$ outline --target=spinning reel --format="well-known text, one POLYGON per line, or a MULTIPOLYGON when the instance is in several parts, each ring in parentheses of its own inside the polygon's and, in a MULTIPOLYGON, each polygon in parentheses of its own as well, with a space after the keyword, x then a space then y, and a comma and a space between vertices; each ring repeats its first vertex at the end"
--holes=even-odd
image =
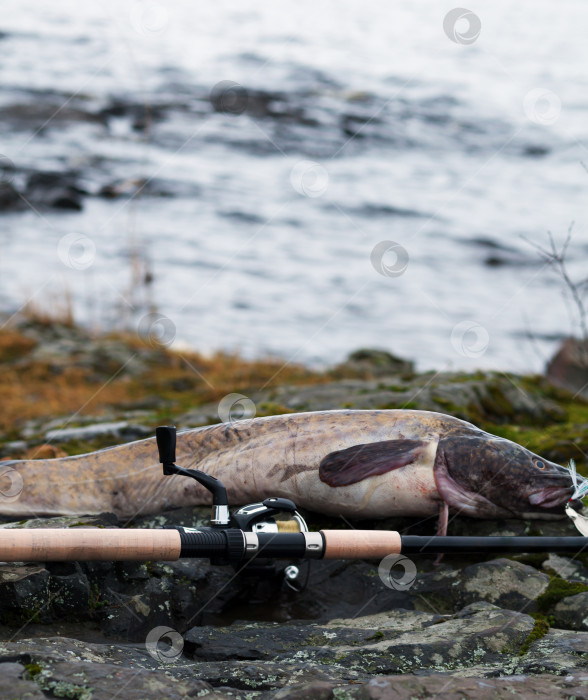
MULTIPOLYGON (((210 525, 211 529, 237 529, 243 531, 246 541, 248 532, 257 534, 302 533, 308 532, 308 527, 303 517, 298 511, 294 502, 286 498, 270 497, 261 502, 249 504, 230 512, 226 488, 222 482, 209 474, 195 469, 186 469, 175 464, 176 456, 176 428, 172 426, 156 427, 156 440, 164 475, 176 474, 193 478, 212 494, 212 507, 210 525)), ((230 553, 211 557, 211 564, 223 565, 228 564, 233 565, 238 574, 247 577, 279 577, 288 587, 297 592, 303 590, 307 583, 309 562, 305 562, 306 575, 301 574, 301 564, 297 561, 281 567, 277 564, 275 558, 263 558, 260 551, 247 560, 245 566, 240 562, 231 561, 230 553)), ((186 534, 199 531, 188 528, 180 528, 186 534)))

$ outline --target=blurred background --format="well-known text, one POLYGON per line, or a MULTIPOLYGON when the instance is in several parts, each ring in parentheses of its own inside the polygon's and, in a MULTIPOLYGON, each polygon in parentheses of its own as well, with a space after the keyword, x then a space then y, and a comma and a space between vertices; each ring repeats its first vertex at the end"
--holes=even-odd
POLYGON ((378 347, 415 360, 419 369, 486 367, 523 372, 541 370, 561 339, 577 329, 576 308, 562 297, 562 283, 532 245, 548 246, 548 230, 561 245, 573 221, 568 267, 575 280, 585 273, 588 109, 586 6, 577 1, 469 3, 466 11, 446 3, 306 2, 217 0, 213 3, 129 1, 78 4, 72 0, 4 0, 0 38, 0 309, 8 316, 24 308, 68 316, 93 329, 143 328, 155 321, 163 343, 202 351, 235 350, 250 358, 270 354, 319 367, 336 363, 357 347, 378 347))

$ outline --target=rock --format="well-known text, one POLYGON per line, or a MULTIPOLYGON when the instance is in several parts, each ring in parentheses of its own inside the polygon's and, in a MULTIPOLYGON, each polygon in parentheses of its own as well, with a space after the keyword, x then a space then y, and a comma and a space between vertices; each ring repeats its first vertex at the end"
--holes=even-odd
POLYGON ((523 610, 527 613, 537 611, 536 598, 547 588, 549 577, 533 568, 520 562, 507 559, 498 559, 465 567, 462 571, 447 570, 429 574, 419 574, 411 591, 419 597, 414 601, 417 608, 426 610, 433 609, 444 613, 456 611, 465 605, 479 601, 484 601, 513 610, 523 610))
POLYGON ((284 688, 276 692, 271 698, 278 700, 329 700, 334 697, 334 690, 336 686, 334 683, 325 681, 316 681, 306 684, 298 684, 284 688))
POLYGON ((553 384, 588 398, 588 341, 575 338, 566 338, 556 353, 547 364, 546 375, 553 384))
MULTIPOLYGON (((517 387, 518 379, 511 380, 507 376, 497 373, 469 376, 457 373, 423 373, 410 378, 405 375, 375 379, 346 379, 308 386, 285 386, 250 395, 257 405, 263 402, 272 402, 297 411, 311 411, 338 408, 377 409, 402 408, 408 407, 447 413, 482 426, 486 423, 499 424, 511 423, 535 426, 547 424, 565 417, 564 411, 546 393, 538 383, 535 387, 525 387, 524 391, 517 387)), ((218 404, 199 407, 199 417, 218 422, 218 404)), ((336 377, 342 366, 334 371, 336 377)))
POLYGON ((418 670, 463 668, 476 663, 502 663, 501 650, 506 646, 519 648, 533 628, 533 619, 526 615, 499 609, 488 604, 476 605, 448 618, 433 614, 415 613, 411 611, 396 611, 387 619, 385 615, 369 616, 364 620, 356 619, 350 627, 344 619, 327 625, 305 624, 269 625, 265 623, 235 624, 228 628, 194 628, 185 635, 185 654, 204 661, 253 660, 275 660, 285 664, 306 663, 340 666, 362 673, 410 672, 418 670), (381 621, 385 624, 379 626, 372 626, 381 621), (390 624, 400 621, 400 625, 390 624))
POLYGON ((28 520, 4 523, 0 525, 1 528, 46 528, 85 527, 90 527, 109 528, 118 527, 118 518, 112 513, 104 513, 96 515, 59 516, 51 518, 36 518, 28 520))
POLYGON ((588 582, 588 568, 576 559, 573 559, 556 554, 550 553, 547 559, 543 562, 542 567, 545 571, 553 573, 564 579, 577 581, 588 582))
POLYGON ((26 669, 23 664, 6 661, 0 663, 0 686, 3 697, 24 700, 45 700, 47 696, 42 691, 31 678, 25 677, 26 669))
POLYGON ((0 107, 0 121, 14 131, 28 131, 42 134, 49 129, 62 128, 77 123, 104 124, 106 120, 86 109, 83 96, 74 97, 69 93, 63 93, 44 91, 32 91, 29 102, 13 103, 0 107))
POLYGON ((27 441, 21 440, 13 440, 15 441, 10 441, 3 444, 2 449, 3 453, 9 454, 22 453, 27 449, 28 445, 27 441))
POLYGON ((571 596, 567 597, 558 602, 551 612, 554 619, 554 626, 563 628, 564 629, 588 631, 588 592, 584 592, 571 596))
POLYGON ((118 422, 96 423, 87 426, 79 427, 50 430, 46 432, 45 437, 48 441, 55 441, 66 442, 74 440, 86 441, 107 436, 121 439, 127 441, 144 438, 152 435, 152 430, 143 426, 130 424, 126 421, 116 421, 118 422))
POLYGON ((194 183, 187 182, 180 180, 174 180, 158 178, 132 178, 106 183, 102 185, 98 192, 98 196, 108 199, 117 199, 123 197, 134 197, 140 194, 143 197, 157 197, 161 198, 178 197, 186 197, 195 198, 201 195, 201 188, 194 183))
MULTIPOLYGON (((377 629, 365 629, 357 625, 347 629, 343 620, 340 627, 331 624, 327 630, 324 626, 314 624, 244 623, 235 623, 228 627, 194 627, 185 634, 185 647, 186 654, 196 659, 207 661, 248 660, 270 660, 281 654, 289 655, 294 650, 306 649, 310 653, 314 648, 326 646, 332 647, 362 645, 376 633, 377 629)), ((386 636, 382 633, 378 638, 386 636)))
POLYGON ((513 664, 514 672, 538 674, 543 673, 553 673, 559 675, 564 675, 576 669, 582 669, 587 680, 586 670, 586 656, 588 652, 588 633, 584 632, 561 630, 552 628, 542 637, 531 644, 528 652, 518 660, 517 665, 513 664))
POLYGON ((520 697, 549 700, 578 698, 586 698, 588 687, 588 678, 584 672, 569 673, 565 678, 549 675, 538 677, 522 675, 508 675, 498 678, 462 678, 455 675, 435 674, 424 676, 404 675, 382 676, 370 679, 367 683, 360 686, 345 688, 345 696, 352 700, 410 700, 431 698, 437 700, 490 700, 520 697))
POLYGON ((86 618, 92 602, 91 597, 90 585, 78 562, 72 562, 60 563, 48 562, 46 566, 50 573, 49 586, 50 605, 52 613, 57 619, 71 619, 86 618))
POLYGON ((28 180, 25 195, 28 202, 37 208, 48 208, 79 211, 82 209, 82 195, 86 195, 86 191, 79 187, 77 183, 78 175, 72 172, 38 172, 31 175, 28 180))
POLYGON ((507 559, 497 559, 492 561, 473 565, 465 568, 462 573, 462 583, 465 601, 484 600, 502 607, 533 612, 536 608, 535 600, 547 587, 549 580, 548 576, 539 572, 531 566, 507 559))
POLYGON ((43 564, 0 563, 0 606, 1 616, 4 622, 30 621, 35 618, 41 621, 47 621, 51 619, 46 606, 50 600, 49 579, 49 573, 43 564))
POLYGON ((16 188, 9 182, 4 182, 0 180, 0 212, 11 211, 18 211, 26 208, 26 204, 21 198, 16 188))
POLYGON ((411 375, 414 370, 414 363, 396 356, 385 350, 373 349, 360 349, 351 353, 345 362, 338 366, 334 370, 334 374, 341 373, 348 375, 356 372, 358 376, 379 377, 399 375, 411 375))
POLYGON ((66 452, 57 446, 49 444, 41 444, 25 450, 21 457, 23 459, 53 459, 67 456, 66 452))
POLYGON ((104 593, 104 600, 107 604, 100 612, 102 630, 105 634, 129 640, 138 640, 145 639, 150 630, 156 627, 168 625, 171 619, 171 581, 165 577, 160 579, 152 577, 147 580, 133 596, 107 587, 104 593))

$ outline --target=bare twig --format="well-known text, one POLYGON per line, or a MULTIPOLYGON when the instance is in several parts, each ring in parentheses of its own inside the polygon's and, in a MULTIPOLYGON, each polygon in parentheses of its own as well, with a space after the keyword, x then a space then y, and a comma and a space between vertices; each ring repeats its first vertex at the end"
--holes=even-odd
POLYGON ((554 268, 564 285, 564 291, 570 295, 576 310, 581 333, 579 348, 583 364, 588 365, 588 314, 584 296, 586 287, 588 287, 588 278, 577 281, 573 280, 569 272, 567 262, 568 251, 571 241, 574 222, 570 223, 566 238, 560 250, 558 250, 552 232, 548 231, 549 248, 542 247, 524 236, 521 237, 537 250, 547 264, 554 268))

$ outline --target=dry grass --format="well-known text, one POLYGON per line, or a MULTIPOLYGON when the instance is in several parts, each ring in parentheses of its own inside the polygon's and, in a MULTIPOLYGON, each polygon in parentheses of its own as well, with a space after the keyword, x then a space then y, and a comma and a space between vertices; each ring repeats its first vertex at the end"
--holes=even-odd
MULTIPOLYGON (((217 401, 230 392, 251 393, 267 385, 323 383, 329 379, 325 374, 314 372, 300 365, 286 365, 279 359, 245 360, 237 355, 219 352, 209 358, 194 352, 178 354, 165 348, 152 348, 135 335, 111 334, 78 342, 79 349, 67 357, 47 357, 39 353, 39 345, 26 329, 7 328, 0 331, 0 431, 7 437, 14 436, 27 420, 41 418, 48 420, 57 417, 79 417, 147 407, 160 419, 211 401, 217 401), (121 356, 135 359, 140 370, 131 372, 122 368, 121 356), (114 344, 119 351, 112 356, 108 353, 114 344)), ((43 318, 36 318, 36 332, 42 334, 43 318)), ((50 321, 48 328, 54 332, 56 324, 50 321)))
POLYGON ((50 293, 42 302, 33 300, 29 300, 20 312, 20 317, 25 320, 49 327, 54 324, 57 324, 71 328, 75 326, 73 306, 73 300, 69 289, 65 288, 61 294, 50 293))

